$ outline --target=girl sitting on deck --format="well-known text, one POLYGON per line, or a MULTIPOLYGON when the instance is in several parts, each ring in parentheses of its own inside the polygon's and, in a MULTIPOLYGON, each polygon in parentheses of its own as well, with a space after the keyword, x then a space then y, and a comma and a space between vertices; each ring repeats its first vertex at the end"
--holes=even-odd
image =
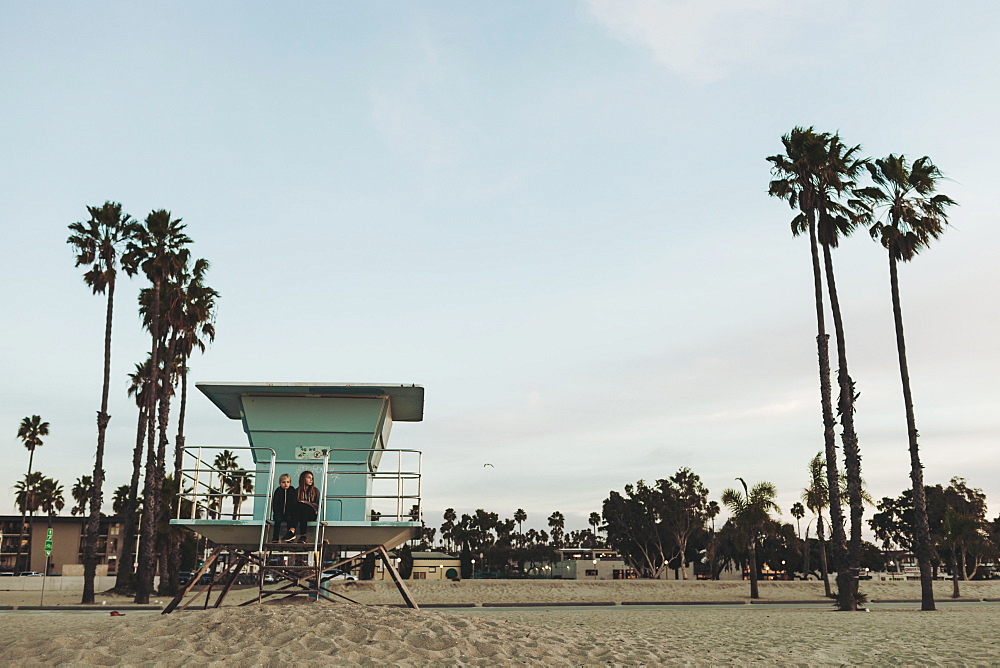
POLYGON ((296 537, 296 542, 306 542, 308 522, 316 520, 318 515, 319 493, 314 483, 314 477, 311 471, 306 470, 300 474, 296 510, 298 517, 298 533, 296 537))

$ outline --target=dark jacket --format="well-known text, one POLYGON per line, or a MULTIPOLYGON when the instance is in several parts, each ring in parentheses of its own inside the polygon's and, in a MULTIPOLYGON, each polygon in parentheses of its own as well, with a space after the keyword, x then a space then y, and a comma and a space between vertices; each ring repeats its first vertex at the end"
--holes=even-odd
POLYGON ((290 486, 286 489, 279 486, 273 493, 271 503, 272 515, 290 515, 294 513, 297 502, 297 491, 294 486, 290 486))

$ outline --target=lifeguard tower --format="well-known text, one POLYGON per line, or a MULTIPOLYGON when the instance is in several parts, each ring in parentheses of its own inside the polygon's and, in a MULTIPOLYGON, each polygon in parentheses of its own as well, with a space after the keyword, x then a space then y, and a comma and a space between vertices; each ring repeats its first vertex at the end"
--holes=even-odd
POLYGON ((380 558, 409 606, 417 608, 388 555, 388 551, 420 535, 420 451, 386 448, 393 423, 422 421, 424 389, 417 385, 273 383, 197 383, 197 387, 229 418, 241 421, 249 446, 186 446, 178 517, 169 523, 192 530, 216 545, 199 571, 163 612, 170 613, 209 573, 205 604, 207 608, 213 585, 222 587, 214 607, 219 606, 244 566, 256 566, 260 601, 269 596, 307 594, 317 599, 349 598, 325 586, 328 580, 358 565, 363 559, 380 558), (321 497, 317 520, 310 524, 306 544, 271 544, 271 495, 281 474, 288 473, 296 486, 303 471, 311 471, 321 497), (219 468, 217 455, 224 450, 251 456, 253 469, 241 470, 219 468), (227 554, 225 568, 217 573, 221 554, 227 554))

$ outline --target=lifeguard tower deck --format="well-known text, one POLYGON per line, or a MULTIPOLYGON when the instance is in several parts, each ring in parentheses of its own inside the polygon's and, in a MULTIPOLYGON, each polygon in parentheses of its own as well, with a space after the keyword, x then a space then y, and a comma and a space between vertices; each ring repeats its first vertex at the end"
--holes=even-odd
POLYGON ((380 557, 410 608, 417 607, 388 557, 388 551, 420 535, 420 451, 386 448, 393 423, 422 421, 424 389, 416 385, 271 383, 200 383, 196 385, 228 418, 241 420, 249 446, 185 446, 178 517, 169 523, 196 532, 216 545, 203 567, 163 612, 170 613, 192 591, 206 572, 214 574, 206 595, 206 607, 214 584, 223 587, 215 606, 219 606, 243 567, 256 566, 261 601, 268 596, 308 594, 317 599, 348 598, 327 588, 324 583, 368 558, 380 557), (320 496, 317 520, 310 523, 305 544, 278 544, 271 542, 272 526, 271 495, 281 474, 289 473, 295 486, 303 472, 312 471, 320 496), (251 457, 253 470, 220 468, 219 452, 251 457), (222 574, 216 574, 222 554, 227 563, 222 574), (281 586, 267 587, 275 579, 281 586))

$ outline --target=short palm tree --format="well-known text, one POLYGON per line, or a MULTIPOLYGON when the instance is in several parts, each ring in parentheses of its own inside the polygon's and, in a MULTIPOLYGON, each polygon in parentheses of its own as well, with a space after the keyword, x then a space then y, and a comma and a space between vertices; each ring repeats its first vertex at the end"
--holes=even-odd
POLYGON ((565 524, 565 519, 563 515, 560 511, 555 511, 548 517, 548 526, 553 530, 551 531, 554 547, 562 547, 562 540, 565 524))
POLYGON ((943 174, 926 155, 910 164, 905 155, 892 155, 874 160, 868 167, 874 186, 856 191, 870 205, 873 221, 869 232, 888 252, 891 296, 900 373, 906 418, 910 459, 910 473, 913 491, 915 524, 915 551, 921 573, 922 610, 934 610, 932 571, 932 548, 921 464, 907 361, 898 282, 897 263, 911 260, 942 234, 947 221, 947 208, 956 204, 950 197, 936 192, 943 174))
POLYGON ((71 494, 75 503, 74 507, 70 510, 72 515, 85 514, 87 504, 91 499, 91 493, 93 485, 93 481, 91 476, 81 476, 76 481, 71 489, 71 494))
MULTIPOLYGON (((818 453, 809 463, 809 482, 807 487, 803 489, 801 497, 807 508, 817 516, 817 536, 820 548, 820 558, 821 574, 824 584, 825 593, 827 597, 831 596, 831 590, 829 581, 825 535, 825 522, 822 511, 829 506, 828 481, 826 474, 826 461, 822 453, 818 453)), ((809 571, 808 562, 809 549, 807 544, 805 571, 809 571)))
POLYGON ((51 519, 65 507, 65 502, 62 485, 56 480, 47 477, 42 479, 37 489, 38 498, 38 509, 46 513, 49 519, 48 526, 52 525, 51 519))
POLYGON ((759 482, 750 490, 743 478, 737 478, 743 486, 743 493, 731 488, 723 491, 721 501, 730 510, 734 525, 748 548, 751 590, 751 599, 759 598, 756 549, 765 527, 771 521, 770 512, 781 512, 774 500, 777 490, 771 482, 759 482))
POLYGON ((523 522, 527 520, 527 515, 524 509, 519 508, 515 511, 513 519, 518 525, 519 542, 522 547, 525 540, 523 530, 523 522))
POLYGON ((41 472, 35 471, 25 475, 23 479, 16 482, 14 488, 16 493, 15 498, 16 507, 24 513, 35 513, 40 507, 40 495, 38 491, 42 482, 45 478, 41 472))
POLYGON ((82 543, 84 574, 83 604, 94 604, 94 582, 98 557, 96 553, 104 478, 103 464, 106 432, 110 417, 107 411, 110 386, 111 358, 111 342, 114 298, 118 266, 126 245, 138 227, 127 213, 123 214, 121 204, 108 201, 102 207, 88 206, 90 221, 72 223, 69 227, 72 233, 67 242, 74 248, 76 267, 85 266, 84 281, 94 294, 107 294, 104 342, 104 360, 101 405, 97 415, 98 434, 94 468, 90 490, 90 510, 85 527, 82 543))
MULTIPOLYGON (((27 472, 27 477, 31 478, 33 463, 33 456, 36 448, 44 444, 41 437, 49 434, 49 423, 41 420, 40 416, 34 415, 23 418, 18 429, 17 436, 29 451, 29 460, 27 472)), ((20 539, 17 546, 15 561, 16 570, 21 570, 21 556, 25 533, 25 507, 34 505, 31 496, 34 488, 29 486, 25 491, 27 493, 26 506, 22 508, 22 513, 20 527, 20 539)), ((27 542, 30 556, 31 524, 30 518, 28 522, 27 542)))

